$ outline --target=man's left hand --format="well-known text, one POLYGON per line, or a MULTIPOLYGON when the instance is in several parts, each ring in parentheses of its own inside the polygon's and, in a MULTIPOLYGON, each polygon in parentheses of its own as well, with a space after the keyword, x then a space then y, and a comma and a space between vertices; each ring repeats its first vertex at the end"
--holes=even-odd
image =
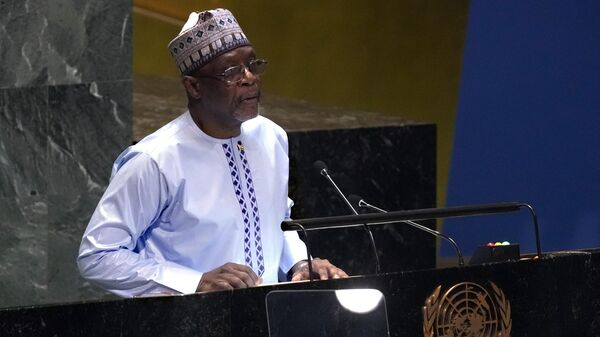
MULTIPOLYGON (((318 278, 322 280, 343 278, 347 278, 348 276, 343 270, 337 267, 332 264, 326 259, 313 258, 312 261, 313 280, 318 274, 318 278)), ((299 262, 292 267, 292 274, 291 281, 295 281, 308 280, 309 276, 308 261, 304 260, 299 262)))

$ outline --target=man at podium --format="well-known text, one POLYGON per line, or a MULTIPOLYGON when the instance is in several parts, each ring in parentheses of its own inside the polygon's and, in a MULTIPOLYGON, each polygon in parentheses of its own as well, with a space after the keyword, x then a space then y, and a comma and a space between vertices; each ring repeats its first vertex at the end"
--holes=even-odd
MULTIPOLYGON (((285 279, 294 281, 308 279, 305 245, 295 232, 282 232, 279 225, 290 213, 292 202, 287 196, 289 166, 287 136, 282 128, 257 113, 260 96, 260 77, 268 62, 259 58, 233 15, 225 8, 191 14, 179 34, 167 45, 182 75, 182 82, 188 98, 188 111, 120 154, 114 163, 110 183, 91 218, 82 240, 77 263, 82 276, 94 283, 120 296, 150 295, 160 293, 189 293, 248 287, 285 279)), ((321 279, 347 277, 346 273, 325 260, 315 259, 312 266, 321 279)))

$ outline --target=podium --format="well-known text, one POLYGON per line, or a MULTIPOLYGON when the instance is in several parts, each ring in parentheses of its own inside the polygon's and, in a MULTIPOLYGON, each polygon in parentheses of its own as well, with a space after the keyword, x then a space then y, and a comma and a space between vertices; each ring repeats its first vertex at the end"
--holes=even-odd
MULTIPOLYGON (((600 249, 547 253, 543 258, 472 266, 417 270, 376 275, 353 276, 347 279, 269 285, 252 288, 182 296, 125 299, 108 301, 75 303, 49 306, 16 308, 0 310, 0 336, 222 336, 227 337, 250 336, 269 336, 266 302, 266 295, 275 290, 309 290, 371 288, 381 291, 386 303, 390 336, 421 336, 435 328, 434 336, 439 336, 444 327, 430 325, 432 316, 424 323, 424 314, 431 315, 436 309, 428 301, 439 287, 438 303, 453 286, 457 290, 472 288, 474 295, 477 286, 487 288, 490 297, 501 298, 504 302, 497 306, 497 319, 502 320, 501 311, 510 307, 510 336, 600 336, 600 249)), ((458 321, 448 322, 436 318, 435 322, 445 324, 466 324, 458 321)), ((502 328, 507 323, 495 322, 502 328)))

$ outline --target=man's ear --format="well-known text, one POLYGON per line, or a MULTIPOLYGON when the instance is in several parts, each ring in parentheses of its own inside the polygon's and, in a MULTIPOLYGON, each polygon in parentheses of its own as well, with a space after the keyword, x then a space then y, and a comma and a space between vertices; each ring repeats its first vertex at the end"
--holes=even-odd
POLYGON ((182 82, 189 97, 190 97, 196 100, 201 98, 202 94, 201 90, 200 85, 197 80, 194 77, 185 75, 182 79, 182 82))

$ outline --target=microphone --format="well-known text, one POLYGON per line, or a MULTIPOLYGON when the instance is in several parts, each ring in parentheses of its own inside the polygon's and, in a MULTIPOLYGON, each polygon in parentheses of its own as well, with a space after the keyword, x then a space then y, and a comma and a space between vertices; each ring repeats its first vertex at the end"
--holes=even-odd
MULTIPOLYGON (((358 215, 358 213, 355 209, 350 202, 342 192, 329 174, 327 166, 322 160, 318 160, 313 163, 314 168, 323 176, 327 179, 327 180, 334 188, 337 193, 347 205, 354 215, 358 215)), ((379 259, 377 252, 375 241, 372 233, 370 229, 367 224, 362 224, 369 237, 375 258, 376 266, 376 274, 379 274, 381 271, 379 259)))
POLYGON ((333 186, 335 190, 342 199, 353 213, 354 215, 358 215, 358 212, 356 210, 348 200, 328 173, 328 169, 326 164, 322 161, 320 160, 316 160, 313 165, 316 170, 323 176, 327 179, 329 183, 333 186))
POLYGON ((380 213, 387 213, 387 211, 367 203, 360 196, 352 194, 348 197, 350 202, 360 208, 368 208, 372 210, 374 210, 380 213))
MULTIPOLYGON (((416 228, 443 239, 451 243, 455 250, 458 257, 458 266, 464 266, 464 259, 459 247, 453 239, 437 231, 424 226, 410 220, 406 220, 402 222, 416 228)), ((385 210, 367 203, 364 199, 357 195, 351 195, 347 198, 355 205, 360 208, 367 208, 375 211, 381 213, 389 213, 385 210)))

